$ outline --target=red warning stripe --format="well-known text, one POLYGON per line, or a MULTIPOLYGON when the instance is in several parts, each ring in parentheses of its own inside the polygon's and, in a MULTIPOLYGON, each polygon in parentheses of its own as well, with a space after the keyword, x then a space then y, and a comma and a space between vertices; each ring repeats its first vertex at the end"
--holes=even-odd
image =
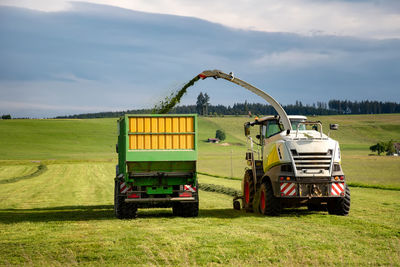
POLYGON ((190 186, 192 185, 184 185, 184 190, 187 191, 192 192, 192 193, 196 192, 196 187, 190 186))
POLYGON ((281 195, 288 196, 295 196, 296 194, 296 184, 294 183, 280 183, 280 187, 281 195))
POLYGON ((332 183, 331 190, 331 195, 337 196, 341 195, 344 191, 344 183, 332 183))
POLYGON ((125 193, 130 190, 131 190, 131 186, 126 184, 125 182, 124 182, 120 184, 120 193, 124 194, 125 193))

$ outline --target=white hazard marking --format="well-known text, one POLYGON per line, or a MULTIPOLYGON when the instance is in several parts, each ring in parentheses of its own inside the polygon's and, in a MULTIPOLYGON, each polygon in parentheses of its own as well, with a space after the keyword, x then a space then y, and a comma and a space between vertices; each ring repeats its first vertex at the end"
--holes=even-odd
POLYGON ((184 185, 184 189, 185 191, 196 192, 195 188, 190 185, 184 185))
POLYGON ((129 187, 124 181, 123 183, 121 183, 120 187, 120 191, 123 195, 125 193, 130 189, 131 189, 130 185, 129 187))
POLYGON ((296 192, 295 183, 281 183, 280 187, 281 193, 282 193, 287 196, 292 196, 296 195, 296 192))
POLYGON ((336 196, 341 194, 344 190, 344 183, 332 183, 331 192, 331 194, 336 196))

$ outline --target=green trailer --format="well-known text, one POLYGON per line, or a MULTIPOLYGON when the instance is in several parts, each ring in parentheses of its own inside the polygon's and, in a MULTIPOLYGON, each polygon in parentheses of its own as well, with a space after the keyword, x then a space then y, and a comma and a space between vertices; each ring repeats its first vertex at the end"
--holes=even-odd
POLYGON ((198 213, 199 198, 198 193, 196 164, 197 160, 197 114, 177 115, 143 115, 125 115, 118 120, 118 141, 117 145, 118 163, 116 170, 114 198, 114 208, 117 218, 135 218, 138 208, 171 207, 175 216, 196 217, 198 213))

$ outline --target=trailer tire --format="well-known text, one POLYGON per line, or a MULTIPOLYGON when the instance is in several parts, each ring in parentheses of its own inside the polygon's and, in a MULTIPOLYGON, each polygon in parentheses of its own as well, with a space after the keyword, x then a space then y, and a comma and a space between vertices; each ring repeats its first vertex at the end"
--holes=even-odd
POLYGON ((137 216, 137 208, 135 204, 131 203, 126 203, 124 197, 119 195, 120 182, 116 179, 115 181, 114 196, 114 212, 117 218, 120 219, 129 219, 136 218, 137 216))
POLYGON ((253 212, 253 203, 255 195, 254 183, 253 176, 253 172, 250 170, 246 170, 243 180, 243 207, 246 211, 247 212, 253 212))
POLYGON ((351 200, 350 195, 350 190, 347 185, 346 183, 345 185, 345 193, 344 197, 336 198, 338 199, 330 199, 332 200, 328 202, 328 213, 334 215, 346 216, 349 214, 350 208, 350 204, 351 200))
POLYGON ((269 180, 262 182, 260 189, 260 196, 259 207, 260 213, 265 215, 272 216, 277 216, 280 214, 281 208, 281 204, 279 199, 274 196, 272 186, 269 180))

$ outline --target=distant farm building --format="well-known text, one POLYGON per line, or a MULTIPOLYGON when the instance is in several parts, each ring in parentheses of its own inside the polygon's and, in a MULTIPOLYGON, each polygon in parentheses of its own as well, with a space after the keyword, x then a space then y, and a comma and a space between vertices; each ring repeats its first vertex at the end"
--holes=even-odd
POLYGON ((219 143, 220 141, 220 139, 218 138, 208 138, 207 142, 212 143, 219 143))
POLYGON ((398 156, 400 153, 400 143, 394 143, 395 152, 398 156))

